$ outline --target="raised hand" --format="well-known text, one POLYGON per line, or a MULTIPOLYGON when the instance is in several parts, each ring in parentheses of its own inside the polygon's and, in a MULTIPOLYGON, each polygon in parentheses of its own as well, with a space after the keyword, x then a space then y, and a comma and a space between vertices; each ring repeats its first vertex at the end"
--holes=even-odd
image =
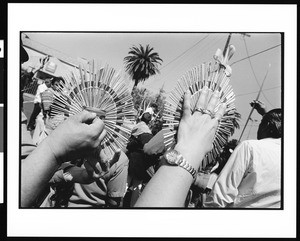
POLYGON ((251 107, 255 107, 253 108, 256 109, 259 114, 263 116, 267 111, 266 107, 264 103, 258 100, 252 100, 254 101, 250 102, 251 107))
POLYGON ((93 113, 86 111, 82 111, 82 112, 69 118, 57 127, 45 140, 48 144, 56 158, 61 160, 61 162, 67 160, 65 159, 70 159, 83 157, 91 153, 94 149, 98 147, 105 136, 106 132, 104 128, 104 122, 97 117, 95 113, 93 113))
POLYGON ((209 100, 208 99, 209 90, 205 87, 204 87, 198 101, 196 110, 192 115, 191 111, 190 104, 191 97, 189 92, 186 93, 184 97, 183 111, 183 115, 179 125, 178 136, 178 140, 177 144, 175 148, 192 164, 194 168, 198 168, 200 166, 202 158, 198 158, 203 156, 212 149, 212 145, 214 138, 215 133, 217 129, 218 123, 224 114, 226 109, 226 104, 221 104, 216 113, 215 110, 220 97, 218 92, 215 92, 209 100))

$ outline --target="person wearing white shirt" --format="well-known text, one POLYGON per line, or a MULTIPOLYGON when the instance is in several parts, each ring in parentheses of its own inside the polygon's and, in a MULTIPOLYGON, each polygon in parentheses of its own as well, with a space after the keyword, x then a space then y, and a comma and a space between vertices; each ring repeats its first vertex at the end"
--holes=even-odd
POLYGON ((35 122, 36 118, 41 111, 41 93, 48 89, 47 85, 44 83, 43 83, 38 86, 36 94, 34 100, 34 107, 27 126, 27 130, 31 131, 35 129, 35 122))
POLYGON ((204 208, 212 207, 223 208, 281 208, 281 138, 282 134, 281 121, 281 109, 274 109, 264 114, 257 133, 257 140, 248 140, 244 141, 236 147, 214 184, 210 193, 206 198, 203 204, 204 208))

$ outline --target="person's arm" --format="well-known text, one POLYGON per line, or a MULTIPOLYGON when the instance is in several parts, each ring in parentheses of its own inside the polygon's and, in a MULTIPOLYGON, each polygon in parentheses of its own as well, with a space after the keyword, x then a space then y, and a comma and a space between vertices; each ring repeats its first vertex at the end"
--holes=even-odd
POLYGON ((30 207, 51 178, 62 162, 69 159, 70 160, 75 157, 78 158, 89 153, 100 144, 106 133, 104 129, 104 123, 98 118, 96 118, 96 114, 85 111, 71 117, 60 125, 45 139, 38 146, 26 159, 22 161, 21 168, 21 207, 30 207))
POLYGON ((255 110, 256 109, 259 114, 263 116, 264 114, 268 112, 268 111, 264 103, 258 100, 256 101, 257 100, 253 100, 250 104, 252 108, 253 106, 255 110))
POLYGON ((148 155, 155 155, 163 153, 165 149, 164 142, 164 138, 163 134, 165 131, 166 130, 161 130, 152 137, 150 141, 145 144, 143 148, 144 153, 148 155))
POLYGON ((194 186, 199 189, 203 192, 208 189, 211 189, 213 185, 216 180, 217 176, 218 175, 214 173, 210 173, 198 172, 195 182, 193 183, 193 187, 194 186))
POLYGON ((92 176, 90 175, 89 174, 85 168, 76 166, 74 166, 64 170, 64 175, 68 174, 67 175, 67 177, 70 177, 70 182, 84 184, 89 184, 93 182, 94 182, 94 180, 92 176))
POLYGON ((149 142, 153 136, 152 134, 148 133, 144 133, 140 134, 138 138, 140 140, 142 147, 140 148, 143 148, 145 144, 149 142))
POLYGON ((243 178, 248 167, 248 163, 251 158, 251 153, 250 155, 249 149, 246 142, 244 142, 238 146, 231 155, 218 177, 214 185, 210 194, 206 196, 206 200, 203 204, 203 207, 215 207, 222 208, 227 207, 234 203, 235 200, 238 195, 238 188, 243 178))
MULTIPOLYGON (((212 149, 212 144, 217 127, 219 121, 225 112, 226 106, 222 103, 214 118, 207 114, 202 114, 201 111, 196 111, 191 115, 190 102, 191 97, 189 92, 184 96, 183 114, 178 131, 178 141, 175 147, 175 150, 179 151, 188 162, 189 162, 197 171, 206 153, 212 149)), ((185 200, 193 180, 193 178, 191 174, 179 166, 174 166, 162 165, 157 171, 146 186, 136 204, 135 207, 184 207, 185 200)), ((215 93, 206 107, 208 93, 208 89, 204 87, 197 105, 197 107, 212 111, 214 110, 219 99, 219 93, 215 93)))

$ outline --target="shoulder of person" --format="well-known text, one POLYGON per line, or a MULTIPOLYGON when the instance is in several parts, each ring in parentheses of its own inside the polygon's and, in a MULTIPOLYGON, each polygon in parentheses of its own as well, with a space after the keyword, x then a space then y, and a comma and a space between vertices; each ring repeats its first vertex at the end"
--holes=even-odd
POLYGON ((234 152, 240 151, 244 149, 248 149, 253 147, 253 146, 257 145, 257 141, 259 140, 245 140, 241 142, 236 146, 236 149, 235 147, 234 152))

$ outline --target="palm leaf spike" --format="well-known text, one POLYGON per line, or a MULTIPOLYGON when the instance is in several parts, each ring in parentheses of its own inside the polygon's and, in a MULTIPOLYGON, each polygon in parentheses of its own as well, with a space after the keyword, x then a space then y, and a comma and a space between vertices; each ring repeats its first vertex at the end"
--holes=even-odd
POLYGON ((150 106, 150 101, 147 105, 146 101, 147 102, 146 96, 144 96, 140 104, 138 114, 137 113, 138 118, 141 118, 144 113, 149 106, 150 106))
POLYGON ((189 70, 179 79, 175 88, 170 94, 167 100, 164 108, 163 119, 164 120, 163 127, 166 131, 164 137, 164 142, 167 149, 174 147, 176 143, 177 134, 179 123, 182 115, 183 95, 189 89, 191 93, 191 109, 192 113, 195 111, 197 103, 203 87, 206 86, 209 88, 209 95, 207 101, 211 98, 215 91, 220 91, 220 101, 217 105, 215 111, 216 112, 222 102, 226 103, 226 109, 225 114, 219 123, 213 142, 213 149, 205 157, 199 170, 206 168, 204 167, 216 160, 215 159, 221 152, 224 145, 232 134, 234 129, 233 121, 236 117, 234 114, 235 107, 234 103, 235 97, 232 87, 229 83, 230 81, 229 77, 231 74, 231 69, 227 62, 229 58, 231 58, 234 53, 235 49, 233 46, 229 46, 224 56, 220 49, 217 50, 212 62, 203 63, 189 70))
POLYGON ((66 75, 65 82, 60 90, 55 94, 52 106, 51 115, 64 116, 65 119, 80 112, 85 109, 94 112, 102 118, 104 122, 107 134, 101 144, 102 148, 109 152, 113 152, 117 149, 125 149, 126 146, 131 133, 132 125, 127 124, 122 120, 127 119, 129 122, 134 120, 134 110, 132 98, 130 92, 122 76, 118 74, 117 75, 115 70, 107 65, 104 67, 95 68, 95 63, 93 60, 88 67, 88 70, 82 66, 70 75, 66 75))

